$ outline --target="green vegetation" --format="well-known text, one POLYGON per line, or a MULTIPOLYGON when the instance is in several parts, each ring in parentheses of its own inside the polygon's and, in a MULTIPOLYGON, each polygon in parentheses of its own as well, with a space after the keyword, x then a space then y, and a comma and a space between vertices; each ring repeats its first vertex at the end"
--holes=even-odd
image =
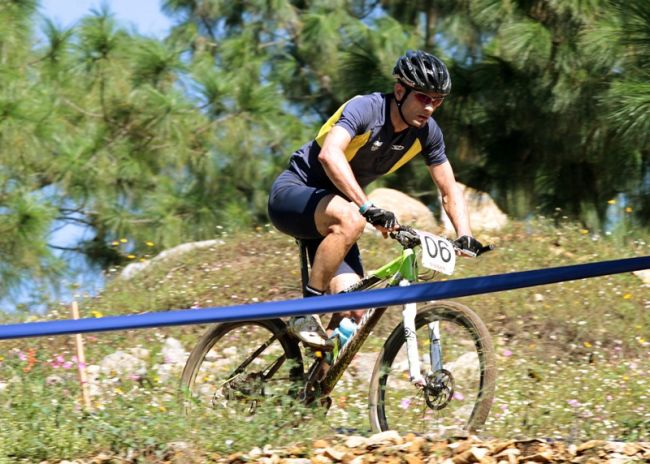
MULTIPOLYGON (((280 414, 270 405, 244 423, 220 418, 210 411, 188 418, 182 416, 177 394, 180 371, 165 370, 161 352, 166 338, 175 337, 188 352, 206 327, 186 326, 85 335, 87 363, 93 366, 117 350, 140 354, 144 369, 131 372, 101 372, 97 375, 102 394, 92 395, 93 413, 83 412, 77 378, 72 336, 0 342, 0 403, 4 406, 0 421, 0 461, 58 459, 88 456, 102 451, 127 454, 137 452, 163 457, 177 442, 189 442, 199 453, 228 453, 257 446, 304 442, 333 433, 340 427, 367 433, 367 379, 359 365, 343 378, 333 397, 333 407, 325 417, 322 410, 294 407, 292 415, 280 414)), ((459 299, 477 311, 489 326, 497 348, 499 373, 495 404, 483 434, 498 437, 546 437, 578 441, 590 439, 650 440, 650 416, 647 373, 650 369, 650 302, 648 290, 634 274, 623 274, 459 299)), ((90 317, 192 307, 196 308, 299 297, 297 248, 292 239, 264 227, 250 234, 223 235, 214 247, 159 261, 126 281, 115 276, 102 296, 81 301, 81 316, 90 317)), ((630 231, 626 241, 617 244, 613 239, 601 237, 569 222, 554 226, 554 220, 540 219, 511 225, 503 232, 478 237, 497 244, 497 250, 475 261, 467 259, 458 263, 456 278, 543 268, 650 254, 650 237, 644 232, 630 231)), ((378 266, 397 251, 396 245, 371 235, 362 238, 362 253, 368 267, 378 266)), ((365 360, 378 351, 387 333, 400 318, 399 311, 390 311, 362 352, 365 360)), ((62 307, 47 314, 46 319, 68 318, 68 311, 62 307)), ((14 314, 12 320, 36 319, 28 315, 14 314)))
MULTIPOLYGON (((644 0, 427 1, 293 0, 260 1, 166 0, 160 2, 175 26, 162 41, 142 36, 121 26, 106 7, 90 13, 70 30, 37 18, 37 0, 2 1, 0 8, 0 298, 12 294, 24 281, 59 288, 75 260, 83 259, 103 270, 184 242, 214 238, 218 226, 235 231, 265 224, 268 187, 295 148, 312 138, 325 119, 354 94, 391 90, 391 71, 396 58, 408 48, 423 48, 443 57, 450 66, 454 81, 452 94, 435 117, 445 132, 447 151, 461 182, 488 192, 510 216, 524 218, 537 208, 549 215, 558 207, 590 229, 603 229, 610 201, 619 197, 631 211, 625 218, 635 226, 647 224, 650 217, 648 182, 650 170, 650 92, 648 70, 650 59, 650 5, 644 0), (55 242, 51 231, 70 224, 85 232, 73 243, 55 242), (128 253, 116 253, 115 243, 128 236, 128 253)), ((426 171, 417 161, 382 181, 433 205, 438 197, 426 171)))

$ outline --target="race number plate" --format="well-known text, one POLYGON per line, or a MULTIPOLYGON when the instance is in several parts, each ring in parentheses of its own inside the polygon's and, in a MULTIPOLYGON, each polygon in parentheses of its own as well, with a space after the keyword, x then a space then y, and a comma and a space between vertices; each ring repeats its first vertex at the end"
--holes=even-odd
POLYGON ((417 231, 421 241, 422 255, 422 265, 430 269, 449 275, 453 274, 455 263, 455 255, 454 248, 451 242, 444 238, 422 231, 417 231))

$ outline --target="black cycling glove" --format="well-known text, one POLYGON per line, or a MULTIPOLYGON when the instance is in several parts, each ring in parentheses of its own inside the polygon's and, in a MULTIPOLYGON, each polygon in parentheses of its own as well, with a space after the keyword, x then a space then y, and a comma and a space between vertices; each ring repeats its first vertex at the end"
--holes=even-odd
POLYGON ((484 247, 479 241, 474 238, 470 236, 464 235, 459 238, 453 242, 455 247, 459 249, 461 253, 470 256, 477 256, 486 251, 492 248, 488 247, 484 247))
POLYGON ((389 211, 376 207, 372 205, 365 210, 362 214, 367 221, 374 226, 379 226, 383 227, 387 229, 392 229, 397 223, 395 214, 389 211))

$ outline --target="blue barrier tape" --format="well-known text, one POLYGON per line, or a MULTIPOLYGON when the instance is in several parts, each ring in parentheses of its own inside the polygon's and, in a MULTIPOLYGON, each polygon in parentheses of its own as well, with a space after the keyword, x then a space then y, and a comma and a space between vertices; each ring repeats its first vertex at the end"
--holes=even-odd
POLYGON ((370 291, 272 302, 220 307, 95 318, 0 325, 0 340, 8 339, 157 327, 261 319, 387 306, 406 303, 451 298, 495 292, 632 271, 650 268, 650 256, 609 261, 487 276, 417 284, 407 287, 394 287, 370 291))

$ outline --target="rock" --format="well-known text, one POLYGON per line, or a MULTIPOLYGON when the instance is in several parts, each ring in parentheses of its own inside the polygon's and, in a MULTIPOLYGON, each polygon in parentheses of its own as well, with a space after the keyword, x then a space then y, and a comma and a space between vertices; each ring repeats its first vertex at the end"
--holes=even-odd
POLYGON ((328 441, 320 439, 317 440, 312 443, 313 448, 326 448, 330 446, 328 441))
POLYGON ((179 341, 169 336, 165 341, 162 349, 161 350, 161 354, 165 364, 182 364, 184 365, 188 357, 188 355, 179 341))
POLYGON ((184 365, 180 364, 158 364, 152 367, 154 372, 156 372, 158 382, 163 384, 168 382, 177 380, 180 376, 182 372, 184 365))
MULTIPOLYGON (((392 211, 396 216, 399 223, 413 226, 419 229, 433 232, 436 228, 436 221, 432 212, 425 204, 397 190, 385 188, 377 188, 368 195, 369 200, 373 202, 376 206, 392 211)), ((371 225, 369 230, 376 230, 371 225)))
POLYGON ((380 432, 375 434, 368 438, 367 447, 370 447, 382 445, 387 445, 394 444, 398 445, 403 443, 403 439, 397 431, 389 430, 390 431, 380 432))
POLYGON ((100 372, 110 377, 116 376, 120 377, 124 377, 132 375, 144 375, 146 372, 146 367, 144 361, 124 351, 117 351, 105 357, 100 363, 100 372))
POLYGON ((326 456, 333 460, 337 462, 343 461, 347 454, 346 451, 337 449, 332 447, 325 449, 325 456, 326 456))
POLYGON ((366 446, 368 442, 368 439, 364 437, 360 436, 349 436, 345 442, 345 446, 349 448, 361 448, 366 446))
POLYGON ((645 285, 650 285, 650 269, 648 269, 644 270, 634 271, 633 274, 637 276, 645 285))
POLYGON ((169 462, 171 464, 185 464, 202 462, 202 460, 195 459, 197 454, 195 449, 187 442, 181 441, 171 442, 167 444, 167 449, 165 455, 165 462, 169 462))
POLYGON ((147 349, 140 346, 135 346, 137 347, 130 348, 128 351, 129 353, 138 358, 144 360, 148 359, 150 355, 150 351, 147 349))
POLYGON ((193 242, 182 244, 168 250, 162 252, 153 258, 142 262, 132 263, 126 266, 119 275, 119 278, 125 280, 129 280, 139 273, 153 264, 164 260, 182 255, 186 253, 213 247, 224 244, 224 240, 204 240, 206 241, 193 242))
POLYGON ((311 457, 311 464, 332 464, 334 461, 328 457, 321 455, 316 455, 311 457))
MULTIPOLYGON (((508 222, 507 216, 501 211, 493 200, 487 193, 478 191, 459 183, 457 183, 463 194, 467 204, 471 227, 473 232, 481 230, 486 231, 497 231, 504 227, 508 222)), ((444 210, 445 209, 441 209, 441 220, 444 227, 447 232, 454 233, 454 228, 444 210)))
POLYGON ((100 396, 102 393, 99 382, 99 378, 101 370, 100 365, 87 365, 86 368, 86 372, 88 387, 88 389, 90 396, 100 396))

